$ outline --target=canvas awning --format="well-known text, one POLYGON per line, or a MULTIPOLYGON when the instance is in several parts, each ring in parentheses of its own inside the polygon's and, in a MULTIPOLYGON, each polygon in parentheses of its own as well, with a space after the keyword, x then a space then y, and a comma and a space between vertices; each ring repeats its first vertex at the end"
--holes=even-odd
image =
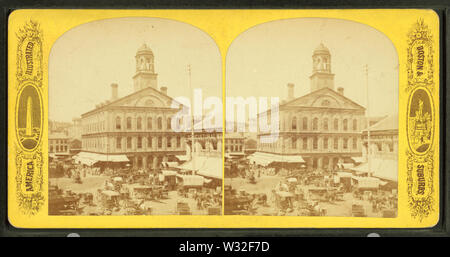
POLYGON ((187 155, 176 155, 176 158, 180 160, 181 161, 185 161, 189 160, 189 156, 187 155))
POLYGON ((176 176, 177 174, 177 172, 170 170, 162 170, 162 174, 165 176, 176 176))
POLYGON ((73 157, 77 160, 84 161, 90 163, 93 161, 93 163, 98 162, 129 162, 129 160, 127 156, 122 154, 116 155, 105 154, 97 153, 83 152, 81 152, 76 155, 73 157))
POLYGON ((266 166, 272 163, 278 162, 279 163, 305 163, 304 159, 299 155, 280 155, 276 154, 259 152, 255 152, 248 157, 251 163, 255 163, 264 166, 266 166))
POLYGON ((178 163, 176 162, 162 162, 162 164, 163 166, 168 168, 169 167, 178 167, 178 163))
POLYGON ((381 185, 384 185, 388 182, 384 182, 378 178, 372 177, 364 177, 352 176, 352 179, 355 179, 358 183, 358 188, 377 188, 381 185))
POLYGON ((356 163, 363 163, 364 162, 364 158, 362 157, 351 157, 352 160, 356 163))
POLYGON ((182 176, 178 176, 181 177, 183 180, 183 186, 203 186, 204 180, 205 179, 201 176, 195 175, 186 175, 182 176))
POLYGON ((359 172, 367 172, 371 173, 373 177, 381 178, 382 179, 394 181, 398 181, 398 165, 397 160, 393 160, 376 158, 372 158, 371 161, 370 166, 370 172, 369 170, 368 163, 363 163, 351 169, 359 172))
POLYGON ((211 178, 222 179, 222 158, 218 156, 194 156, 194 158, 178 167, 182 168, 180 169, 191 170, 196 171, 196 174, 211 178))

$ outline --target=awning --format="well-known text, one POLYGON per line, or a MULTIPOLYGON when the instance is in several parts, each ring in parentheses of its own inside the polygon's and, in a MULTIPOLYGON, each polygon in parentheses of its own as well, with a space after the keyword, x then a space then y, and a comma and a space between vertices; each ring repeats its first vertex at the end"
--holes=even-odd
POLYGON ((363 177, 353 176, 352 179, 354 179, 358 181, 358 188, 377 188, 381 185, 384 185, 388 182, 384 182, 377 178, 373 177, 363 177))
POLYGON ((363 163, 365 161, 363 157, 351 157, 352 160, 356 163, 363 163))
POLYGON ((102 191, 103 194, 110 196, 116 196, 120 195, 120 193, 115 191, 107 190, 102 191))
POLYGON ((178 176, 181 177, 183 180, 183 186, 203 186, 204 180, 205 179, 201 176, 195 175, 186 175, 182 176, 178 176))
POLYGON ((222 159, 221 157, 211 156, 194 156, 194 158, 178 167, 182 169, 188 170, 192 170, 196 171, 196 174, 204 176, 218 179, 222 179, 222 159))
POLYGON ((88 160, 94 161, 94 163, 97 162, 129 162, 128 156, 119 154, 120 155, 115 155, 107 154, 109 155, 99 153, 81 152, 74 156, 74 159, 79 160, 83 159, 88 160))
POLYGON ((267 166, 268 164, 276 162, 281 163, 305 163, 304 159, 299 155, 282 155, 267 153, 260 152, 256 152, 247 157, 251 163, 255 163, 263 166, 267 166))
POLYGON ((176 159, 177 158, 181 161, 185 161, 189 160, 189 156, 187 155, 176 155, 176 159))
POLYGON ((176 176, 177 174, 177 172, 170 170, 162 170, 162 174, 165 176, 176 176))
POLYGON ((178 167, 178 162, 162 162, 163 167, 169 168, 170 167, 178 167))
POLYGON ((346 169, 350 169, 354 167, 354 164, 350 163, 345 163, 341 164, 342 166, 342 168, 346 169))
MULTIPOLYGON (((373 177, 381 178, 382 179, 394 181, 398 181, 398 165, 397 160, 382 159, 376 158, 371 158, 371 164, 370 171, 373 177)), ((350 169, 360 172, 367 172, 369 171, 368 167, 368 163, 363 163, 361 164, 356 167, 350 169)))
POLYGON ((352 177, 352 173, 348 172, 337 172, 337 175, 340 177, 352 177))

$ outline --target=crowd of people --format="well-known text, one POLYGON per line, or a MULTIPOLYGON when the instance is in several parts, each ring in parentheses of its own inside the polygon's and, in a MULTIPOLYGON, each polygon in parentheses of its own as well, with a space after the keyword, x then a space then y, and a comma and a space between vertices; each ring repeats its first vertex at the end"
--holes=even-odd
MULTIPOLYGON (((236 188, 230 190, 229 196, 230 200, 226 199, 225 206, 229 213, 248 215, 282 215, 305 216, 323 216, 327 215, 348 216, 358 215, 375 216, 389 216, 396 215, 397 203, 396 189, 375 187, 369 188, 362 188, 354 178, 357 176, 349 171, 337 170, 317 170, 295 169, 283 167, 279 168, 270 168, 249 164, 245 170, 240 172, 242 178, 247 178, 246 184, 251 183, 256 184, 265 179, 277 181, 264 192, 255 193, 248 189, 236 188), (364 213, 355 214, 353 209, 359 207, 364 208, 364 213), (345 178, 341 177, 341 173, 347 174, 345 178)), ((246 188, 245 184, 241 187, 246 188)))

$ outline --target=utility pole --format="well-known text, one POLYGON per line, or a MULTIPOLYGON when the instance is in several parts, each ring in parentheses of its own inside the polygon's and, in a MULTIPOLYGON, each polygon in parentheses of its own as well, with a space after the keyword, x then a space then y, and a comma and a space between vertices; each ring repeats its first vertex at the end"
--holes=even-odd
POLYGON ((368 175, 371 176, 372 176, 371 167, 371 161, 370 156, 371 152, 370 137, 370 116, 369 105, 370 107, 369 100, 369 91, 368 72, 368 66, 367 63, 364 67, 365 78, 366 90, 366 113, 367 133, 367 155, 368 171, 368 175))
POLYGON ((191 113, 191 158, 193 170, 194 174, 195 172, 195 158, 194 154, 195 150, 194 151, 195 147, 194 126, 194 113, 193 108, 194 100, 193 102, 194 97, 193 92, 191 80, 191 66, 189 63, 188 68, 188 78, 189 78, 188 82, 191 95, 190 109, 191 113))

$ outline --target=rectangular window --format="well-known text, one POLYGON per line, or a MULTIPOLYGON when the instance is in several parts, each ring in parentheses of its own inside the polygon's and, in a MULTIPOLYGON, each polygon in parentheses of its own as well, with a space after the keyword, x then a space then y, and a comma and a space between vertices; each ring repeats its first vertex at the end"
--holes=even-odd
POLYGON ((313 140, 313 148, 314 150, 318 149, 318 140, 319 139, 315 138, 313 140))
POLYGON ((328 138, 324 138, 323 144, 323 148, 326 149, 328 149, 328 138))
POLYGON ((348 147, 348 139, 346 138, 344 138, 343 143, 343 149, 347 149, 348 147))
POLYGON ((334 141, 334 149, 338 149, 339 143, 338 142, 338 138, 335 138, 334 141))
POLYGON ((158 137, 158 148, 162 148, 162 137, 158 137))
POLYGON ((357 138, 355 138, 357 137, 353 138, 353 149, 357 149, 357 138))
POLYGON ((296 149, 297 144, 297 140, 298 139, 294 138, 292 140, 292 149, 296 149))
POLYGON ((167 147, 170 148, 171 148, 171 138, 169 138, 171 137, 167 138, 167 147))
POLYGON ((177 138, 177 146, 178 148, 181 147, 181 138, 179 135, 177 138))
POLYGON ((303 149, 305 149, 305 151, 308 147, 308 145, 307 138, 303 138, 303 149))
POLYGON ((148 137, 147 144, 148 148, 152 148, 152 138, 150 137, 148 137))

